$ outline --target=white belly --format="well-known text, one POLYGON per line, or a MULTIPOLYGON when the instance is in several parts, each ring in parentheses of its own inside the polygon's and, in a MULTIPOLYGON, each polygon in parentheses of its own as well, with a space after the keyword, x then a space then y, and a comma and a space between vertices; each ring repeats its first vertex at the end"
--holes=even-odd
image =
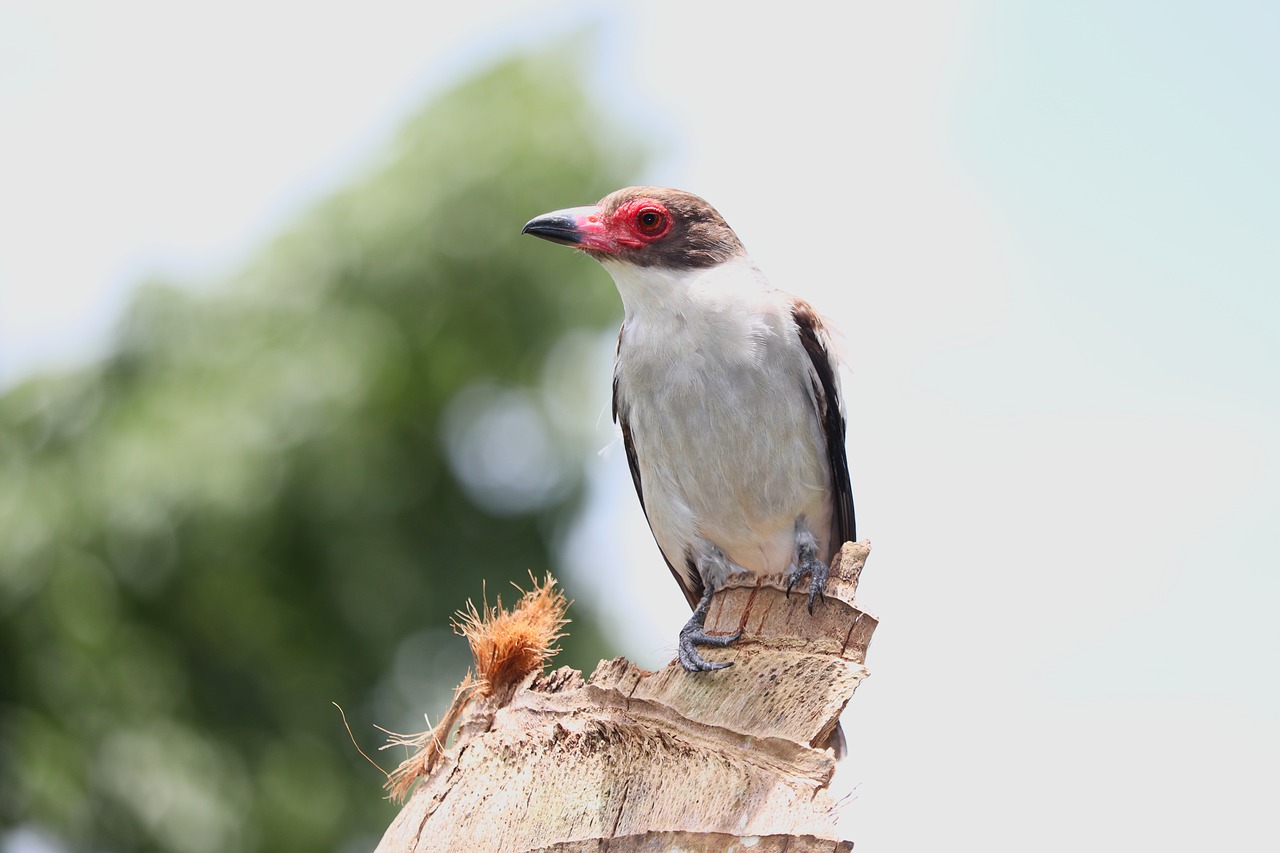
POLYGON ((624 400, 638 462, 646 511, 657 542, 672 565, 683 572, 691 556, 696 564, 710 546, 720 549, 733 565, 751 573, 781 573, 794 563, 798 520, 818 538, 819 554, 828 555, 831 513, 830 482, 824 440, 816 416, 804 354, 794 339, 789 317, 774 317, 766 329, 698 328, 698 324, 662 330, 661 346, 648 347, 624 334, 618 376, 620 397, 624 400))

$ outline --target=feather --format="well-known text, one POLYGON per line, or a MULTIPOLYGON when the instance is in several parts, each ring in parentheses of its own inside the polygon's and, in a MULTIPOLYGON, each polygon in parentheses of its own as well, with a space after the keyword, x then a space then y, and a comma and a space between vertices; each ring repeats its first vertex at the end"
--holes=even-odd
POLYGON ((839 393, 837 366, 831 352, 827 333, 819 317, 809 304, 799 299, 794 299, 792 314, 802 344, 809 358, 816 413, 824 435, 831 480, 833 510, 830 546, 832 552, 824 558, 828 562, 846 541, 856 541, 856 525, 852 490, 845 447, 846 421, 839 393))

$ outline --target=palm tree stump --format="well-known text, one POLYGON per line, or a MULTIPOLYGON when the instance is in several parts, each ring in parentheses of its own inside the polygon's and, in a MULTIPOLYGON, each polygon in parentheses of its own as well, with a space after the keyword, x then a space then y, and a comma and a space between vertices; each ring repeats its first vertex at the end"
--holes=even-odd
POLYGON ((854 606, 857 582, 870 549, 866 542, 846 543, 833 563, 825 595, 808 614, 805 581, 788 598, 782 576, 732 581, 715 594, 705 626, 710 633, 744 632, 729 648, 705 650, 708 659, 733 661, 731 668, 709 673, 687 673, 674 661, 659 672, 644 671, 622 658, 601 662, 588 679, 566 667, 546 673, 538 671, 471 703, 462 714, 455 743, 435 760, 377 847, 378 853, 421 853, 428 851, 640 851, 660 850, 847 851, 854 845, 837 835, 837 805, 828 788, 837 760, 827 744, 859 682, 869 674, 863 662, 877 619, 854 606))

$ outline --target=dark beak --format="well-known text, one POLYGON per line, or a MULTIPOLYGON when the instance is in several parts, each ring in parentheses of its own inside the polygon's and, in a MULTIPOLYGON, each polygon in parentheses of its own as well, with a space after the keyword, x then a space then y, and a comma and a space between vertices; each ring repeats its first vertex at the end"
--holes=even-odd
POLYGON ((536 217, 524 225, 521 234, 530 234, 552 242, 564 245, 576 246, 581 243, 583 235, 576 223, 576 218, 565 211, 558 211, 536 217))
POLYGON ((530 234, 555 243, 586 248, 596 248, 602 230, 599 221, 599 208, 594 205, 559 210, 544 214, 529 221, 522 229, 522 234, 530 234))

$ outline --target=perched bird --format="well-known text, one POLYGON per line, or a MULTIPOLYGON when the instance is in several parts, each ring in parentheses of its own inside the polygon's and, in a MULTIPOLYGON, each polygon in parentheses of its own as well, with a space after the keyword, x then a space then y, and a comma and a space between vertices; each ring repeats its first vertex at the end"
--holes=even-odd
POLYGON ((714 590, 735 574, 788 574, 788 593, 799 579, 809 574, 808 608, 823 594, 831 559, 845 541, 855 540, 854 510, 844 442, 845 428, 836 366, 821 319, 805 301, 771 287, 724 219, 705 200, 684 191, 656 187, 630 187, 608 195, 596 205, 555 211, 530 220, 521 232, 580 249, 600 262, 613 278, 625 306, 614 371, 613 412, 621 431, 634 484, 657 544, 694 612, 680 634, 678 656, 686 671, 710 671, 730 665, 705 661, 696 646, 726 646, 739 637, 707 635, 703 622, 714 590))

